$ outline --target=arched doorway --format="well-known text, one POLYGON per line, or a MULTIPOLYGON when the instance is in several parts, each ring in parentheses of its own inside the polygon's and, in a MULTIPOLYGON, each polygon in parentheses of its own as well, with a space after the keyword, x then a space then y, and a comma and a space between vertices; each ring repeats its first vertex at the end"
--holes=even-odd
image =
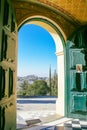
POLYGON ((35 24, 40 26, 46 29, 50 34, 54 40, 56 47, 57 64, 58 72, 57 72, 58 74, 58 98, 56 102, 56 110, 57 114, 58 114, 62 116, 66 115, 65 114, 64 112, 65 110, 65 99, 64 94, 65 92, 64 87, 65 89, 64 85, 65 87, 64 80, 64 52, 65 40, 66 38, 60 27, 54 22, 51 20, 45 17, 39 16, 33 16, 31 17, 26 19, 20 24, 18 28, 19 28, 25 23, 31 24, 35 24))

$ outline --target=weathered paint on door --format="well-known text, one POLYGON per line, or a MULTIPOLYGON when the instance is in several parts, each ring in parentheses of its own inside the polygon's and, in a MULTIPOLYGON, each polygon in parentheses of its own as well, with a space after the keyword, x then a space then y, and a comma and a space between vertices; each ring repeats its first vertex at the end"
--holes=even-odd
POLYGON ((17 47, 16 40, 16 24, 15 20, 14 13, 9 0, 0 0, 0 130, 16 130, 16 60, 17 62, 16 55, 17 54, 16 51, 17 47))
POLYGON ((69 117, 84 119, 87 119, 87 35, 87 26, 80 29, 76 31, 78 32, 75 32, 71 39, 67 41, 66 52, 66 78, 67 76, 66 83, 66 115, 69 117))

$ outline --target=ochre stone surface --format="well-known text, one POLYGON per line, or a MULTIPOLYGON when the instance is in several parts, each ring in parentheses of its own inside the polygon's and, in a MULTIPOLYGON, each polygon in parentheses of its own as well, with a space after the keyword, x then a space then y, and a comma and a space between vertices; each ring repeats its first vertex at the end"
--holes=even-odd
POLYGON ((87 0, 25 0, 27 1, 23 0, 16 0, 12 1, 12 3, 16 14, 17 24, 19 26, 24 21, 29 18, 33 16, 40 16, 44 17, 43 16, 52 20, 56 23, 58 24, 65 34, 67 38, 71 35, 73 31, 77 29, 79 27, 83 25, 87 24, 87 0))

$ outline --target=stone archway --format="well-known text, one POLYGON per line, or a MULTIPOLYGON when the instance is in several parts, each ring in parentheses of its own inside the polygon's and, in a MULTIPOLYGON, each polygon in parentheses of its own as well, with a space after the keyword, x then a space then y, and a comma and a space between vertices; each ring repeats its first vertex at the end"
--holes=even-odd
POLYGON ((65 89, 64 85, 65 87, 64 79, 65 81, 64 74, 64 49, 66 37, 65 35, 59 26, 53 21, 45 17, 39 16, 32 16, 34 17, 30 17, 26 19, 20 24, 18 28, 20 28, 24 23, 31 24, 35 24, 40 26, 47 30, 50 34, 54 40, 56 48, 56 53, 55 53, 57 57, 57 63, 58 73, 57 71, 58 75, 58 98, 56 102, 56 113, 62 116, 63 116, 66 114, 64 113, 65 109, 65 105, 64 105, 65 103, 64 98, 65 100, 64 94, 65 92, 64 87, 65 89))

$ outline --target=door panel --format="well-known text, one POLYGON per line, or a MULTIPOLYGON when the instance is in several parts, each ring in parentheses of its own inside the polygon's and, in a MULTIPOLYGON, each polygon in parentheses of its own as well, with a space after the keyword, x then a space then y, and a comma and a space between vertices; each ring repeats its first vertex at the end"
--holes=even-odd
POLYGON ((87 45, 83 42, 85 41, 84 38, 85 33, 87 29, 87 25, 84 29, 83 27, 82 30, 77 30, 77 34, 76 31, 74 35, 71 40, 70 38, 71 41, 67 41, 66 52, 66 75, 67 79, 66 82, 66 86, 67 94, 66 92, 67 97, 66 99, 67 105, 66 110, 66 114, 68 117, 84 119, 87 119, 87 45))
POLYGON ((1 38, 0 36, 0 130, 16 130, 16 81, 17 73, 16 75, 17 66, 16 68, 17 58, 16 60, 17 45, 16 41, 17 37, 17 30, 16 23, 15 19, 14 12, 11 6, 10 0, 0 0, 0 34, 1 38))
POLYGON ((87 108, 86 104, 87 100, 86 97, 87 99, 86 95, 80 94, 78 95, 73 95, 72 100, 73 104, 72 105, 72 112, 79 112, 77 111, 82 112, 87 112, 87 108))

